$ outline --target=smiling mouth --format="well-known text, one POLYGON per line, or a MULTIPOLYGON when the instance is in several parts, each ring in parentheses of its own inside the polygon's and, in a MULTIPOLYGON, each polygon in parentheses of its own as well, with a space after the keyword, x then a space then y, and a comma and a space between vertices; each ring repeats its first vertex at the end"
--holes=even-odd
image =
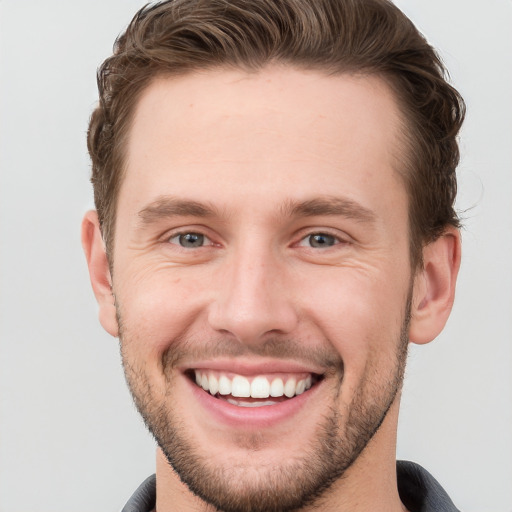
POLYGON ((308 391, 324 377, 315 373, 275 374, 247 376, 214 370, 192 369, 186 372, 190 379, 199 387, 214 397, 240 407, 258 407, 275 405, 291 399, 308 391))

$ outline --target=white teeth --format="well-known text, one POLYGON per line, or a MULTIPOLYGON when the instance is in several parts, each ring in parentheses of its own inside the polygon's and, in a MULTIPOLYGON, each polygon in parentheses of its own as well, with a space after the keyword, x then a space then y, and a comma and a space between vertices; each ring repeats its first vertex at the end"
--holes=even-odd
POLYGON ((284 387, 284 394, 289 398, 293 397, 295 395, 296 387, 296 380, 295 378, 292 378, 288 379, 284 387))
POLYGON ((256 377, 251 384, 251 397, 256 398, 265 398, 269 397, 270 391, 270 385, 266 377, 256 377))
POLYGON ((247 407, 251 408, 258 407, 273 405, 274 405, 278 402, 272 401, 250 402, 243 401, 239 401, 232 399, 227 399, 227 400, 230 404, 239 406, 243 407, 247 407))
MULTIPOLYGON (((294 375, 284 379, 280 377, 274 377, 270 383, 266 376, 257 376, 250 380, 246 376, 235 375, 231 378, 226 375, 219 372, 204 370, 195 370, 195 380, 196 384, 212 395, 229 395, 240 398, 253 398, 262 399, 270 397, 281 397, 285 396, 291 398, 301 394, 312 387, 312 378, 311 374, 299 381, 294 375)), ((264 405, 274 404, 276 402, 270 401, 269 403, 265 402, 254 402, 255 404, 264 405)), ((237 405, 241 405, 240 401, 235 401, 237 405)))
POLYGON ((232 386, 231 385, 231 381, 227 376, 223 375, 221 375, 219 379, 219 393, 222 395, 227 395, 231 394, 231 390, 232 386))
POLYGON ((217 377, 214 375, 210 375, 208 379, 209 385, 209 390, 210 394, 215 395, 216 395, 219 390, 219 383, 217 377))
POLYGON ((279 397, 283 396, 284 392, 284 387, 283 380, 280 378, 275 378, 272 382, 270 388, 270 396, 275 397, 279 397))
POLYGON ((232 380, 232 388, 231 392, 232 396, 237 397, 251 397, 251 385, 248 379, 242 376, 236 375, 232 380))

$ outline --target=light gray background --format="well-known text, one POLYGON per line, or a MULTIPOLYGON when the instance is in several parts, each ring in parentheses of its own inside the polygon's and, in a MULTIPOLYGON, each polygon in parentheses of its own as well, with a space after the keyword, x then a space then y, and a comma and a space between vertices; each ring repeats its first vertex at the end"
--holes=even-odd
MULTIPOLYGON (((87 121, 96 99, 95 68, 110 53, 112 42, 142 2, 134 0, 27 1, 0 0, 0 167, 0 512, 81 512, 119 510, 139 482, 153 471, 154 445, 138 417, 125 388, 116 341, 103 332, 96 319, 97 313, 79 241, 79 227, 83 212, 93 205, 85 140, 87 121)), ((511 0, 399 0, 399 5, 440 50, 455 83, 468 101, 468 118, 462 136, 459 209, 465 211, 464 252, 455 310, 445 331, 434 344, 412 349, 401 415, 398 456, 423 463, 444 485, 460 508, 467 512, 512 512, 512 150, 512 46, 511 42, 512 4, 511 0)))

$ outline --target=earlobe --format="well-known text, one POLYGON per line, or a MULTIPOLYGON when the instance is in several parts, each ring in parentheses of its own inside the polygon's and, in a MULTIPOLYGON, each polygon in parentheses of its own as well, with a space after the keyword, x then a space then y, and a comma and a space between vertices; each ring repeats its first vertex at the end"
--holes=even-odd
POLYGON ((412 343, 425 344, 435 339, 444 327, 451 311, 454 299, 457 275, 460 265, 461 243, 459 229, 450 227, 436 240, 427 245, 423 250, 423 256, 424 264, 422 269, 417 273, 414 282, 409 338, 412 343))
POLYGON ((101 324, 106 331, 114 337, 118 337, 118 327, 114 297, 112 291, 112 284, 109 266, 104 244, 101 233, 97 213, 93 210, 87 212, 83 218, 81 234, 82 244, 86 258, 92 287, 99 306, 99 319, 101 324))

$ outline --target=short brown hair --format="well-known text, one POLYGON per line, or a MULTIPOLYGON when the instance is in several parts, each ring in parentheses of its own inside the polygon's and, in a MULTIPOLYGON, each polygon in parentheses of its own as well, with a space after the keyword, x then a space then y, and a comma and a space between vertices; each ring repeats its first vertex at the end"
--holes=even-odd
POLYGON ((409 198, 409 218, 412 267, 421 264, 422 247, 442 234, 448 225, 460 226, 454 207, 457 185, 455 171, 459 159, 459 152, 456 138, 464 117, 465 107, 461 96, 445 79, 446 71, 438 55, 405 15, 388 0, 170 0, 146 6, 137 13, 124 33, 116 39, 113 55, 104 62, 98 72, 99 104, 92 114, 88 134, 88 147, 92 162, 92 179, 95 202, 108 254, 112 255, 117 196, 122 178, 126 140, 136 103, 142 91, 156 76, 185 74, 198 69, 234 67, 255 72, 274 61, 305 69, 315 69, 329 74, 346 73, 372 74, 382 77, 392 87, 405 120, 406 127, 403 131, 405 146, 401 171, 409 198))

